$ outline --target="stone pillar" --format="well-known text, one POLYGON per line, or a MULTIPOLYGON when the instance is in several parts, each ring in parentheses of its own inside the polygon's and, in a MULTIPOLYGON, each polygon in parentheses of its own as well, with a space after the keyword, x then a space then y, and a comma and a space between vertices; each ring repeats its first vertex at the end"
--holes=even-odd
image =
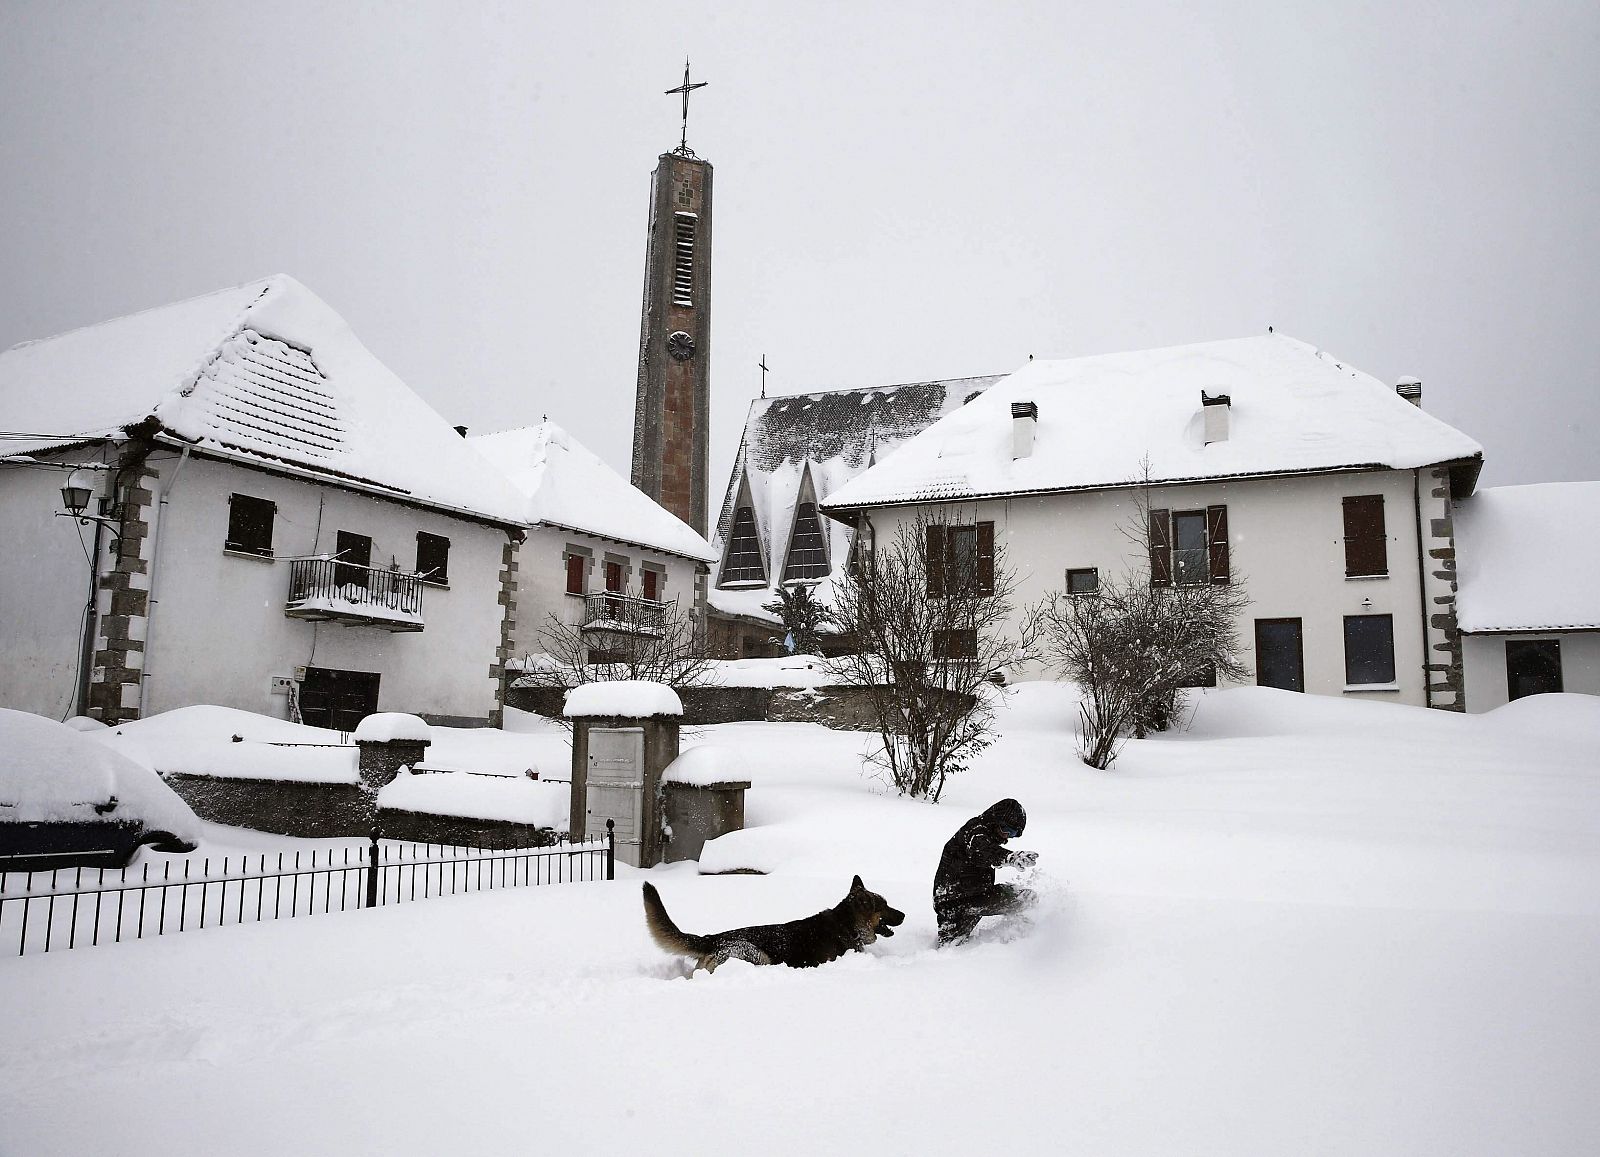
POLYGON ((662 862, 666 847, 665 815, 662 797, 662 773, 679 756, 682 707, 675 693, 663 685, 629 681, 586 685, 568 693, 565 714, 573 726, 572 791, 568 833, 575 840, 603 835, 605 819, 615 820, 618 858, 637 867, 650 867, 662 862), (621 714, 632 697, 652 713, 621 714), (628 689, 645 689, 642 698, 628 689))
POLYGON ((422 762, 432 741, 417 739, 365 740, 359 738, 355 739, 359 750, 359 774, 363 790, 373 796, 395 778, 400 768, 414 766, 422 762))

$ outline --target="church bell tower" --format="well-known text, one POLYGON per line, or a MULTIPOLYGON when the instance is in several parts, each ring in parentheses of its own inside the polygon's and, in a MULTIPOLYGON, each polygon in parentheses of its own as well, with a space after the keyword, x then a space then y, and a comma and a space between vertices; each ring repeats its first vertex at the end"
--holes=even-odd
POLYGON ((659 157, 652 179, 633 440, 631 483, 702 535, 706 535, 709 456, 710 263, 712 232, 712 166, 686 146, 688 95, 705 82, 691 84, 686 61, 684 84, 668 93, 683 95, 684 132, 678 148, 659 157))

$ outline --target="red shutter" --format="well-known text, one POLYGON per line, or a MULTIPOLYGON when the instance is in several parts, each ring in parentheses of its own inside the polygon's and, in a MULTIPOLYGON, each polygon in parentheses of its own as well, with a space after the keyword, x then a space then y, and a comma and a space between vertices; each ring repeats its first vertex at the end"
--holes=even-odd
POLYGON ((993 595, 995 591, 995 551, 994 526, 993 521, 977 522, 977 569, 978 595, 993 595))
POLYGON ((1207 507, 1207 526, 1209 550, 1209 575, 1211 583, 1226 584, 1230 581, 1227 508, 1224 504, 1207 507))
POLYGON ((642 573, 643 591, 643 597, 648 600, 653 601, 657 600, 659 576, 658 572, 646 570, 642 573))
POLYGON ((621 564, 607 561, 604 565, 605 572, 606 591, 619 594, 623 588, 623 569, 621 564))
POLYGON ((566 592, 570 594, 582 594, 584 590, 584 560, 581 556, 568 554, 565 561, 566 571, 566 592))
POLYGON ((1171 572, 1171 528, 1170 511, 1165 509, 1150 510, 1149 522, 1150 585, 1155 586, 1170 586, 1172 581, 1171 572))
POLYGON ((945 527, 941 524, 934 524, 926 526, 926 547, 927 595, 932 598, 944 598, 945 585, 946 545, 945 527))

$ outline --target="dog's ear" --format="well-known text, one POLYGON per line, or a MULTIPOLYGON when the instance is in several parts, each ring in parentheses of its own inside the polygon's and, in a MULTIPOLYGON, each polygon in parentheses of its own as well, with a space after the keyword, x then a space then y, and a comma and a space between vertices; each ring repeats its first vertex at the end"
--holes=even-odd
POLYGON ((856 892, 865 891, 865 887, 861 878, 858 874, 853 877, 851 891, 856 892))

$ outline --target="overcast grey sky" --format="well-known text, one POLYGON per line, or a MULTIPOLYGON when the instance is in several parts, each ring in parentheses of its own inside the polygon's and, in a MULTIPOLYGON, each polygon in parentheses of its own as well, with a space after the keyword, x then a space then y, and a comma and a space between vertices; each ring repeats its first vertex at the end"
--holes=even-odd
POLYGON ((280 271, 294 274, 343 314, 368 346, 449 419, 483 432, 551 416, 627 473, 650 169, 678 136, 677 85, 686 52, 709 87, 694 96, 689 144, 716 166, 712 368, 714 493, 722 486, 765 352, 775 393, 1007 371, 1024 361, 1247 335, 1274 325, 1388 381, 1408 372, 1424 379, 1426 407, 1486 445, 1486 484, 1600 477, 1600 316, 1600 4, 912 4, 87 3, 0 1, 0 347, 280 271))

